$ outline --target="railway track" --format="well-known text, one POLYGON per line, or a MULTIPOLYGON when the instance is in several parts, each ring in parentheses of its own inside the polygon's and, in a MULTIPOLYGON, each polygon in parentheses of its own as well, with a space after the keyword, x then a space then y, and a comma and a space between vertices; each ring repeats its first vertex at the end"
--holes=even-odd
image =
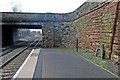
POLYGON ((14 47, 20 45, 24 43, 24 41, 19 41, 14 44, 14 45, 3 47, 0 49, 2 52, 7 50, 11 48, 12 47, 14 47))
POLYGON ((8 61, 3 62, 0 66, 0 68, 2 72, 2 74, 0 74, 2 80, 4 79, 8 79, 7 80, 12 78, 13 76, 17 71, 22 64, 25 60, 32 50, 38 46, 40 41, 39 40, 35 40, 35 41, 23 49, 18 52, 7 60, 8 61))
POLYGON ((28 44, 32 42, 33 41, 25 41, 27 42, 22 42, 15 45, 9 46, 4 49, 2 49, 0 53, 0 57, 1 57, 9 53, 22 46, 23 46, 23 45, 28 43, 28 44))

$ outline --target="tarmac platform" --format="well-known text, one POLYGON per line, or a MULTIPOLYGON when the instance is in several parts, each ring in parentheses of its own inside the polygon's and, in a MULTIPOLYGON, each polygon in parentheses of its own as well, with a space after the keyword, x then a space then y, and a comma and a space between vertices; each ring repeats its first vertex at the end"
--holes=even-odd
POLYGON ((108 78, 112 80, 114 80, 112 79, 117 77, 100 68, 92 64, 83 58, 74 54, 71 52, 58 51, 51 49, 35 49, 19 72, 17 73, 16 78, 29 78, 33 79, 50 78, 78 78, 82 80, 82 78, 108 78))

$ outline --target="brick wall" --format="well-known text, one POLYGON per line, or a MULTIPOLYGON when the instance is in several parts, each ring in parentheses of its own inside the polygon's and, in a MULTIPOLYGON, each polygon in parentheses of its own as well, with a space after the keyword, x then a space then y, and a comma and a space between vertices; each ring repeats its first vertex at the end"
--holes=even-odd
MULTIPOLYGON (((115 37, 114 37, 113 32, 114 31, 113 28, 117 26, 114 26, 115 22, 117 6, 117 2, 109 2, 107 3, 106 3, 102 5, 94 10, 83 16, 75 20, 71 26, 72 26, 72 29, 75 29, 76 32, 75 33, 79 35, 79 48, 86 49, 90 50, 91 51, 95 54, 96 48, 101 45, 104 44, 104 46, 107 59, 108 58, 111 51, 111 45, 113 49, 112 54, 114 54, 118 53, 118 35, 119 29, 115 28, 117 29, 115 33, 115 37), (111 42, 111 40, 112 42, 112 38, 114 38, 114 41, 113 46, 111 42)), ((70 47, 70 45, 73 43, 68 43, 71 42, 72 42, 73 38, 74 38, 76 37, 72 37, 68 39, 72 41, 68 41, 70 42, 66 43, 65 46, 70 47)))

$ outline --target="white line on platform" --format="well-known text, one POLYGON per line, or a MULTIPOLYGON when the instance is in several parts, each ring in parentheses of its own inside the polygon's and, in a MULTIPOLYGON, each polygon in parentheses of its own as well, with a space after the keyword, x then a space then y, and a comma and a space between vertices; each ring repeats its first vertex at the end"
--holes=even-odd
POLYGON ((11 80, 15 80, 22 69, 23 67, 26 63, 32 54, 34 50, 34 48, 30 53, 26 59, 23 63, 15 74, 12 78, 11 80))

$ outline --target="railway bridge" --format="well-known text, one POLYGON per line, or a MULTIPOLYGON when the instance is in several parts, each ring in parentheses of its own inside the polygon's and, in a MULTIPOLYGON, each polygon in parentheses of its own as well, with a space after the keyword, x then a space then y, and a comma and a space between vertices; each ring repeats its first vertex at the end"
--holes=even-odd
POLYGON ((45 13, 32 13, 12 12, 1 12, 0 14, 2 14, 2 22, 0 22, 0 25, 2 25, 2 41, 3 45, 5 45, 9 43, 10 44, 17 40, 17 29, 21 28, 38 29, 42 29, 43 31, 43 39, 44 47, 61 47, 74 48, 76 47, 76 43, 78 43, 78 47, 83 49, 87 49, 93 52, 94 53, 98 47, 99 46, 103 44, 104 44, 105 53, 109 55, 113 53, 113 54, 117 54, 120 53, 120 23, 120 2, 112 0, 113 1, 107 2, 108 1, 102 2, 86 2, 74 11, 70 13, 45 13), (78 42, 76 42, 77 40, 78 38, 78 42))

